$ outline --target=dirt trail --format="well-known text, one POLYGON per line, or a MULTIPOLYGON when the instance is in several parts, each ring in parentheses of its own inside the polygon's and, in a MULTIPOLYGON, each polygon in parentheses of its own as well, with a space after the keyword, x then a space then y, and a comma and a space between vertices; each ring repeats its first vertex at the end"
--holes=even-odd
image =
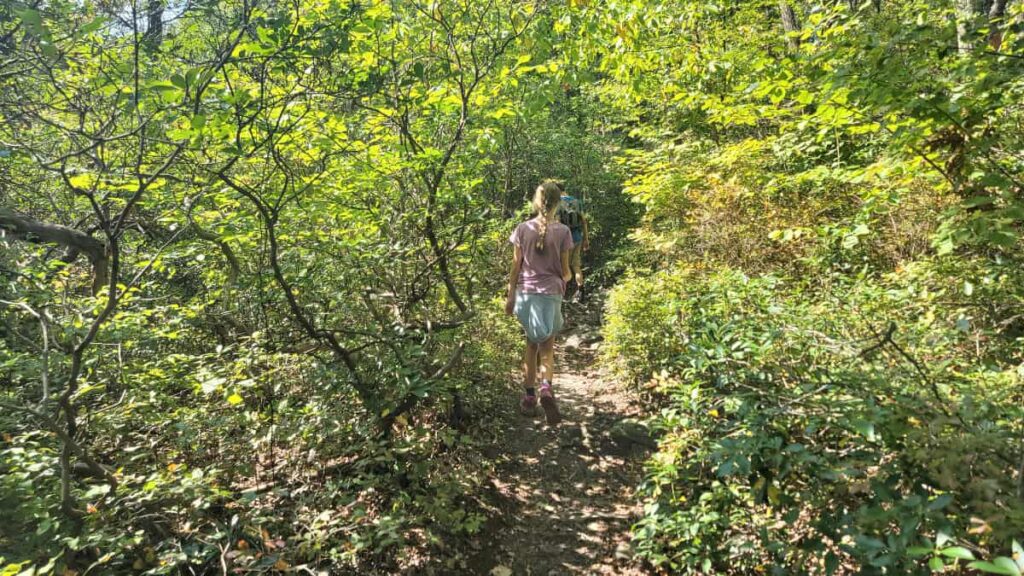
POLYGON ((508 416, 501 421, 504 427, 491 455, 498 463, 491 481, 499 514, 494 514, 475 543, 478 550, 471 556, 468 573, 498 576, 585 574, 645 575, 631 558, 629 546, 629 529, 639 513, 632 493, 640 481, 646 448, 628 434, 630 419, 638 417, 641 409, 626 390, 597 371, 594 357, 600 346, 598 331, 600 304, 595 302, 585 307, 567 306, 566 317, 571 325, 558 340, 554 389, 564 421, 555 426, 547 426, 542 414, 532 418, 518 414, 519 390, 508 396, 508 416))

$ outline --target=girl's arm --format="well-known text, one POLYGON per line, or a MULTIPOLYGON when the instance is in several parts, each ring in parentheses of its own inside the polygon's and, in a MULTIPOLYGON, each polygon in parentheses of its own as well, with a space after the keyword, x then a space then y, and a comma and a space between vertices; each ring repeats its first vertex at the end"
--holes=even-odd
POLYGON ((564 282, 568 282, 572 277, 572 271, 570 267, 569 262, 571 250, 562 250, 560 254, 561 258, 562 278, 564 282))
POLYGON ((514 250, 509 279, 507 297, 505 309, 506 314, 513 315, 515 300, 515 293, 521 271, 523 254, 519 245, 514 245, 514 250))

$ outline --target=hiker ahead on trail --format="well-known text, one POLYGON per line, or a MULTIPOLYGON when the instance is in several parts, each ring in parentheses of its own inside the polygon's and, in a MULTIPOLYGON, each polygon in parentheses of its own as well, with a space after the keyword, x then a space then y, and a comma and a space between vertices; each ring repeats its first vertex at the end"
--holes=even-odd
POLYGON ((576 281, 576 292, 573 299, 577 302, 583 302, 586 296, 584 284, 582 261, 582 253, 589 249, 589 228, 581 200, 571 195, 565 194, 563 190, 558 213, 559 221, 570 229, 574 246, 570 256, 569 262, 576 281))
POLYGON ((521 402, 521 410, 527 415, 535 415, 537 403, 536 385, 538 366, 540 370, 540 403, 544 410, 549 424, 557 423, 560 419, 552 390, 554 355, 554 340, 563 325, 562 302, 566 284, 570 277, 569 259, 574 246, 570 228, 558 221, 557 214, 561 202, 561 189, 553 181, 546 181, 537 188, 532 203, 538 216, 518 225, 510 237, 514 249, 505 312, 516 316, 524 328, 526 339, 524 358, 524 380, 525 394, 521 402))

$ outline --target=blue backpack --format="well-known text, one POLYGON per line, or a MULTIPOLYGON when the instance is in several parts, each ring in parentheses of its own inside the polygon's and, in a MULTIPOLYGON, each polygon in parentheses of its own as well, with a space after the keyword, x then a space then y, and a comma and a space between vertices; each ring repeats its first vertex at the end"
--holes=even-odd
POLYGON ((559 221, 568 227, 574 232, 579 232, 582 228, 582 205, 578 199, 569 195, 562 196, 558 211, 559 221))

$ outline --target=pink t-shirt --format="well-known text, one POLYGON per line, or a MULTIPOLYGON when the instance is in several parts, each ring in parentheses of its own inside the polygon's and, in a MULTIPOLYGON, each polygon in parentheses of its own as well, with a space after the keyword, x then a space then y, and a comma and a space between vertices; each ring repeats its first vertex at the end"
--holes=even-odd
POLYGON ((561 252, 572 250, 573 244, 570 229, 557 221, 549 222, 545 238, 544 250, 538 250, 537 245, 540 235, 540 219, 534 218, 518 225, 510 237, 510 242, 521 248, 523 255, 523 263, 518 281, 517 289, 525 294, 563 295, 565 291, 565 283, 562 277, 562 267, 561 252))

